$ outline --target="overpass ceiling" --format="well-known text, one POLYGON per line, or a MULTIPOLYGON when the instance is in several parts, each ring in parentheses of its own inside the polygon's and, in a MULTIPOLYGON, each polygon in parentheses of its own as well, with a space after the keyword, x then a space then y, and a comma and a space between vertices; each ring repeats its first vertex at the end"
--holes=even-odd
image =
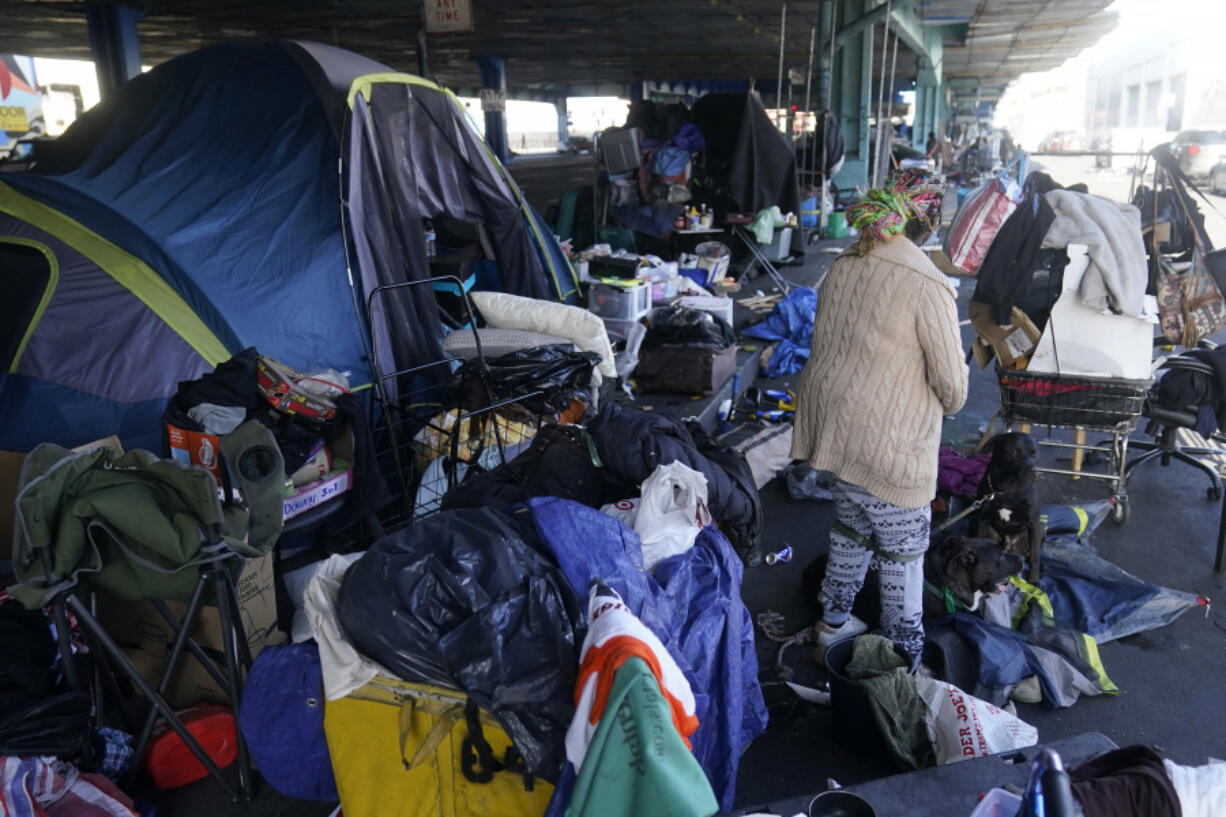
POLYGON ((984 98, 999 97, 1008 83, 1023 73, 1042 71, 1056 67, 1095 43, 1116 26, 1117 14, 1104 11, 1113 0, 919 0, 917 8, 925 25, 966 25, 966 41, 958 44, 947 43, 944 48, 943 73, 945 77, 979 79, 978 95, 984 98))
MULTIPOLYGON (((487 53, 508 59, 508 81, 515 85, 547 85, 572 82, 624 82, 650 80, 775 78, 779 53, 780 0, 607 0, 603 2, 572 0, 473 0, 475 31, 470 34, 429 35, 429 71, 444 84, 454 87, 478 85, 478 73, 471 54, 487 53)), ((247 38, 283 38, 315 40, 352 50, 401 70, 415 70, 421 0, 139 0, 147 12, 139 26, 143 61, 154 64, 210 43, 247 38)), ((91 59, 83 3, 76 0, 5 0, 0 52, 91 59)), ((814 0, 789 0, 785 53, 786 65, 802 69, 807 63, 810 26, 817 22, 819 3, 814 0)))
MULTIPOLYGON (((517 87, 648 80, 774 79, 779 55, 780 0, 474 0, 475 33, 429 36, 430 73, 451 87, 476 87, 478 76, 472 53, 488 53, 508 58, 508 83, 517 87)), ((139 26, 143 61, 151 65, 210 43, 240 39, 278 37, 315 40, 353 50, 401 70, 416 71, 416 38, 420 20, 420 0, 134 0, 147 11, 139 26)), ((1111 0, 915 0, 922 24, 948 26, 947 31, 966 31, 965 42, 946 42, 943 66, 944 76, 980 78, 985 95, 1024 72, 1052 68, 1092 44, 1114 26, 1115 15, 1102 12, 1111 0)), ((82 0, 4 0, 0 52, 83 59, 92 59, 82 0)), ((810 26, 818 22, 819 0, 788 0, 788 26, 784 40, 785 66, 802 68, 807 64, 810 26)), ((898 77, 914 75, 914 58, 902 48, 898 77)))

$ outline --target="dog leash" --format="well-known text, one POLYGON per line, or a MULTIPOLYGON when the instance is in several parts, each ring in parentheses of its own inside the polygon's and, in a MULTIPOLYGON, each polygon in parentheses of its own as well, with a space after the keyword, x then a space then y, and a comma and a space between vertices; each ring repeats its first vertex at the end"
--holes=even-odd
MULTIPOLYGON (((923 557, 924 553, 912 554, 901 554, 883 549, 879 544, 869 537, 863 535, 844 523, 836 520, 832 526, 832 530, 873 552, 878 556, 888 561, 899 563, 908 563, 923 557)), ((931 530, 933 534, 941 532, 966 517, 997 497, 999 493, 993 492, 978 499, 965 509, 931 530)))
MULTIPOLYGON (((965 509, 936 527, 931 532, 938 533, 948 528, 976 511, 984 505, 993 500, 1000 494, 994 491, 978 499, 965 509)), ((990 477, 989 479, 989 488, 990 486, 990 477)))

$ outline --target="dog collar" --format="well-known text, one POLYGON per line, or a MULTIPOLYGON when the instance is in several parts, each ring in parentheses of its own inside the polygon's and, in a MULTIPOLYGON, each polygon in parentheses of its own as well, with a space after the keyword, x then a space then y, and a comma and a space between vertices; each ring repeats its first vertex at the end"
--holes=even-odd
POLYGON ((926 591, 935 596, 942 599, 945 605, 947 613, 952 614, 958 612, 969 612, 971 608, 954 595, 947 585, 944 585, 939 588, 925 579, 924 586, 926 591))

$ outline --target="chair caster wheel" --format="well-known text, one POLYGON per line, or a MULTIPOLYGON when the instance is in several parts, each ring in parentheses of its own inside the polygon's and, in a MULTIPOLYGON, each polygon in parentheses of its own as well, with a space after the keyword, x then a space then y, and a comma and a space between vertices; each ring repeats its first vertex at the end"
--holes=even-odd
POLYGON ((1114 524, 1119 525, 1123 525, 1127 520, 1129 516, 1130 510, 1128 501, 1126 497, 1116 497, 1111 512, 1111 519, 1114 524))

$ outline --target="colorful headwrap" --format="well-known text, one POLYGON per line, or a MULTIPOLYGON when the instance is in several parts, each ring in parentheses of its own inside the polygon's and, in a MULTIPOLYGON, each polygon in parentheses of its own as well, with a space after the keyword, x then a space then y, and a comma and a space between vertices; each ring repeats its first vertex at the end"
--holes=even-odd
POLYGON ((944 192, 944 187, 926 172, 912 169, 892 174, 884 187, 869 190, 864 200, 848 208, 849 222, 869 241, 891 241, 904 233, 907 222, 913 219, 920 220, 930 229, 934 229, 940 224, 944 192))

